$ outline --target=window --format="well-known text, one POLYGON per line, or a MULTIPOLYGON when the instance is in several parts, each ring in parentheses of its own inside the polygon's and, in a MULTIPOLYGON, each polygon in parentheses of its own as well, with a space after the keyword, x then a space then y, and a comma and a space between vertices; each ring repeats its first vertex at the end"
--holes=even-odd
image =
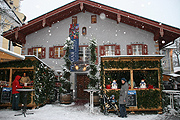
POLYGON ((49 58, 59 59, 60 58, 64 56, 65 52, 63 49, 63 46, 55 46, 53 47, 49 47, 49 58))
POLYGON ((105 46, 105 55, 115 55, 115 46, 105 46))
POLYGON ((127 55, 148 55, 148 46, 145 44, 130 44, 132 45, 127 45, 127 55))
POLYGON ((64 55, 63 51, 64 53, 63 48, 64 47, 55 47, 55 55, 54 53, 55 58, 59 58, 63 56, 64 55))
POLYGON ((77 16, 72 16, 72 24, 77 24, 77 16))
POLYGON ((87 33, 86 27, 83 27, 82 30, 82 34, 85 36, 87 33))
POLYGON ((34 47, 32 48, 28 48, 28 55, 34 55, 41 59, 44 59, 46 56, 46 48, 44 47, 34 47))
POLYGON ((120 55, 121 54, 120 51, 120 45, 112 44, 110 45, 105 45, 99 46, 100 50, 99 53, 100 51, 100 56, 111 55, 120 55))
POLYGON ((79 60, 85 61, 89 61, 90 59, 90 51, 88 47, 89 46, 79 46, 79 60))
POLYGON ((142 55, 142 45, 132 45, 133 56, 134 55, 142 55))
POLYGON ((41 48, 34 48, 33 51, 33 55, 38 56, 36 57, 41 58, 41 48))
POLYGON ((91 21, 92 25, 93 23, 97 23, 97 19, 96 15, 92 15, 91 17, 91 21))

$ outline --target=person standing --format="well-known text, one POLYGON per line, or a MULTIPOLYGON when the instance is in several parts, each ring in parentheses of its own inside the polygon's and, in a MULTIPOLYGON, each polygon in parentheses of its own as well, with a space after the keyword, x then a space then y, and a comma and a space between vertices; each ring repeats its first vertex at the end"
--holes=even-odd
POLYGON ((119 102, 120 116, 118 117, 123 117, 121 118, 127 117, 126 108, 125 104, 126 105, 128 101, 128 84, 126 79, 124 78, 121 79, 122 84, 120 92, 119 102))
POLYGON ((24 87, 20 86, 19 81, 21 77, 22 76, 17 75, 14 80, 12 84, 12 96, 13 94, 12 108, 13 110, 17 110, 21 109, 18 107, 19 101, 20 96, 18 91, 15 90, 18 89, 22 88, 24 87))
POLYGON ((23 75, 21 79, 20 78, 20 83, 30 83, 31 81, 28 75, 27 77, 25 72, 24 74, 23 72, 23 75))

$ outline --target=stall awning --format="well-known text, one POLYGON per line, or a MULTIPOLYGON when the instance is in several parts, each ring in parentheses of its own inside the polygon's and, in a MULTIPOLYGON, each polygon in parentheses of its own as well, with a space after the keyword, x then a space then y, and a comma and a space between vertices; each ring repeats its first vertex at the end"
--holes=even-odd
POLYGON ((0 48, 0 62, 5 62, 17 60, 24 60, 25 58, 25 56, 23 56, 8 50, 1 47, 0 48))

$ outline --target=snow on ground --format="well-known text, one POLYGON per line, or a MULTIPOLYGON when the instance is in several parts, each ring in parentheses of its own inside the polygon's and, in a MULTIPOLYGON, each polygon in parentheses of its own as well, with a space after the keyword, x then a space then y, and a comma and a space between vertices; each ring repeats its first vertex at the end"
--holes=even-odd
POLYGON ((120 118, 116 115, 113 113, 111 113, 107 116, 106 116, 101 112, 99 107, 95 107, 94 109, 94 113, 90 113, 89 109, 89 105, 87 104, 83 106, 78 106, 73 104, 69 105, 53 104, 48 104, 38 109, 27 110, 27 114, 28 112, 32 112, 35 114, 27 115, 25 118, 23 115, 19 116, 15 116, 13 115, 21 113, 21 111, 14 111, 10 109, 0 109, 0 120, 119 120, 123 119, 128 120, 164 120, 164 116, 163 115, 153 114, 128 114, 128 117, 126 118, 120 118))

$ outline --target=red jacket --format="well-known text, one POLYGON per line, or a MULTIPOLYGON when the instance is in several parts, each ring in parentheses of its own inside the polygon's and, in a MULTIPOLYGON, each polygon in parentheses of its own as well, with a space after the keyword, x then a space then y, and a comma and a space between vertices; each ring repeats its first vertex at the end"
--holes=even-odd
POLYGON ((19 81, 21 77, 22 76, 17 75, 14 80, 12 84, 12 94, 16 94, 20 92, 16 91, 16 89, 19 89, 24 87, 20 86, 19 81))

